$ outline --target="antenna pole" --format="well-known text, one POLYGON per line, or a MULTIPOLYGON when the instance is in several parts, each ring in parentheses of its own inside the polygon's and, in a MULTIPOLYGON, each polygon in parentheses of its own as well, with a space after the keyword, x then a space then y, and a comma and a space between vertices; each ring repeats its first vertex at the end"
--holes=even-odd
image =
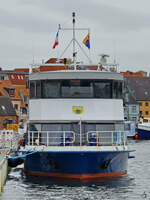
POLYGON ((76 42, 75 37, 75 12, 72 13, 73 21, 72 20, 73 24, 73 63, 75 68, 74 68, 76 71, 76 58, 75 45, 75 40, 76 42))
POLYGON ((87 56, 85 52, 83 50, 78 42, 75 37, 75 31, 78 30, 88 30, 89 33, 89 28, 75 28, 75 12, 72 12, 72 18, 73 28, 62 28, 59 23, 59 27, 58 30, 69 30, 73 31, 73 37, 69 44, 65 49, 63 53, 61 54, 60 58, 61 58, 71 44, 72 42, 73 44, 73 55, 72 53, 73 57, 73 62, 74 70, 76 70, 77 62, 76 64, 77 53, 75 47, 76 42, 77 44, 81 49, 88 59, 89 59, 89 60, 91 64, 91 61, 89 57, 90 56, 87 56))

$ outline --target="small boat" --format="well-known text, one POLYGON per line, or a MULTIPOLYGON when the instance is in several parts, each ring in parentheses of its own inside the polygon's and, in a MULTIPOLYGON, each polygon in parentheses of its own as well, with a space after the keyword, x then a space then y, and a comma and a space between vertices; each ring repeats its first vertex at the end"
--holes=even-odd
POLYGON ((148 122, 143 123, 145 122, 141 123, 138 124, 137 135, 138 139, 143 140, 149 140, 150 138, 150 123, 148 122))
MULTIPOLYGON (((75 179, 82 180, 116 176, 119 176, 127 173, 128 159, 130 150, 128 149, 126 133, 124 129, 124 114, 122 94, 123 80, 123 75, 116 71, 115 65, 99 64, 94 65, 90 64, 77 63, 75 57, 77 52, 73 52, 73 62, 66 64, 66 60, 62 63, 44 64, 49 67, 59 66, 63 69, 39 72, 30 74, 29 78, 30 88, 29 113, 29 120, 27 136, 27 143, 25 147, 25 152, 33 152, 30 154, 26 154, 24 166, 25 173, 30 176, 35 176, 52 177, 66 179, 75 179)), ((73 33, 75 30, 75 13, 73 13, 73 33)), ((106 58, 103 54, 102 58, 106 58)), ((73 41, 76 41, 74 37, 73 41)))

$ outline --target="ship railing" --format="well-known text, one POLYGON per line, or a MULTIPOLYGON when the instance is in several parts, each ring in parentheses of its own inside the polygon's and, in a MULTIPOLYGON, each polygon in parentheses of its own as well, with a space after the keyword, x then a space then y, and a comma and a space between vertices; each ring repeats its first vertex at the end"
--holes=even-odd
POLYGON ((86 133, 80 134, 78 132, 78 134, 73 131, 28 131, 28 145, 37 146, 35 145, 58 146, 125 146, 127 143, 127 136, 126 131, 90 131, 86 133))
POLYGON ((90 145, 95 146, 125 146, 127 143, 127 135, 126 131, 90 131, 88 132, 87 133, 87 140, 90 145))
POLYGON ((72 131, 28 131, 28 145, 33 145, 31 146, 38 145, 55 146, 67 146, 73 144, 75 141, 75 133, 72 131))

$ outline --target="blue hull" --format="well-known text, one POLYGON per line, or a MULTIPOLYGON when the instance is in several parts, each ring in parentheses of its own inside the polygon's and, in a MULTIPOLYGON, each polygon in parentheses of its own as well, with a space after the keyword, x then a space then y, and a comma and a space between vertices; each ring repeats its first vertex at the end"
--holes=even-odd
POLYGON ((138 129, 137 133, 138 131, 138 139, 142 139, 141 140, 143 139, 146 140, 150 140, 150 131, 144 130, 142 129, 138 129))
POLYGON ((26 156, 25 167, 25 172, 30 175, 41 176, 57 177, 62 178, 75 178, 79 179, 90 178, 95 178, 107 176, 119 175, 124 174, 127 172, 127 168, 128 156, 129 152, 127 151, 107 151, 85 152, 70 152, 72 151, 66 152, 50 152, 43 151, 30 155, 26 156))

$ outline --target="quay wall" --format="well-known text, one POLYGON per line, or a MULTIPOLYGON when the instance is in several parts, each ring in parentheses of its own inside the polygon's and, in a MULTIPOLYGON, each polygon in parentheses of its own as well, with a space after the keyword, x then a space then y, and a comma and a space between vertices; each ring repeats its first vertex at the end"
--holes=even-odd
POLYGON ((8 173, 8 159, 7 161, 6 157, 4 157, 0 159, 0 196, 3 190, 4 185, 6 181, 8 173))
POLYGON ((10 150, 16 150, 18 146, 18 141, 20 138, 21 140, 23 136, 18 134, 17 132, 13 132, 12 130, 0 130, 0 196, 1 196, 3 189, 4 186, 8 175, 9 170, 8 165, 7 155, 11 154, 10 153, 10 150), (5 135, 4 133, 5 131, 5 135))

